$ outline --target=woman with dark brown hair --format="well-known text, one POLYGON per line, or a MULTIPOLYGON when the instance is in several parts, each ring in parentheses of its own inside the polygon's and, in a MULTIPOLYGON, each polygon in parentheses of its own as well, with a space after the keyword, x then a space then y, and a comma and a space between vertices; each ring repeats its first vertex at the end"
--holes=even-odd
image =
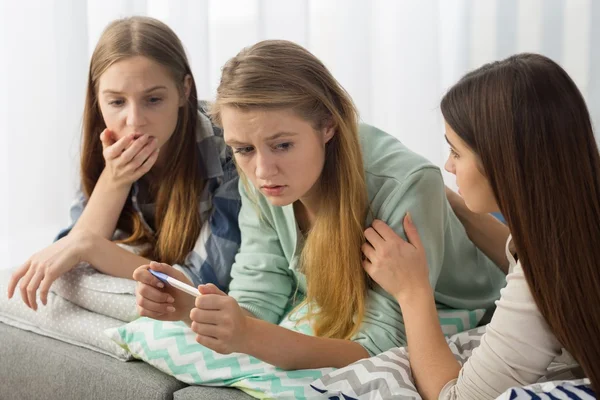
POLYGON ((451 191, 448 196, 471 239, 494 261, 501 261, 506 243, 507 286, 503 289, 496 311, 478 348, 462 369, 451 353, 439 327, 432 291, 428 281, 427 260, 418 234, 408 214, 404 222, 409 244, 388 229, 366 232, 370 243, 364 246, 365 268, 369 275, 397 299, 405 319, 411 365, 418 388, 424 398, 471 399, 494 398, 510 387, 534 383, 545 373, 549 364, 565 348, 578 362, 596 390, 600 382, 600 314, 597 310, 600 298, 600 158, 586 104, 574 82, 560 66, 542 55, 520 54, 499 62, 488 64, 466 75, 444 97, 440 105, 446 124, 446 138, 452 150, 445 168, 455 175, 464 202, 451 191), (508 230, 485 214, 500 211, 507 221, 508 230))

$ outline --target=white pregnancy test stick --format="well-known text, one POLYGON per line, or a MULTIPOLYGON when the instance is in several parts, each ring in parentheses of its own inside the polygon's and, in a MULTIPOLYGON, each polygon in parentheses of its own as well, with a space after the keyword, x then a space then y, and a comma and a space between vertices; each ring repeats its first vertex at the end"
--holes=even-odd
POLYGON ((163 282, 168 284, 184 292, 196 297, 202 294, 194 287, 182 282, 163 273, 149 269, 149 272, 163 282))

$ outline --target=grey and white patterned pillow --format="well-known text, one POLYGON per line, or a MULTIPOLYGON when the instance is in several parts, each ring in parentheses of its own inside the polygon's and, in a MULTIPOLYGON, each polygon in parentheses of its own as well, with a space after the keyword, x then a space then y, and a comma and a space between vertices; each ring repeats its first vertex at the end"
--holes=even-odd
MULTIPOLYGON (((68 272, 57 279, 51 286, 51 291, 70 302, 90 311, 129 323, 139 317, 136 307, 135 292, 136 283, 131 279, 119 278, 101 273, 86 262, 82 262, 68 272)), ((134 246, 118 243, 117 246, 138 255, 148 245, 140 245, 134 246)))
MULTIPOLYGON (((103 353, 124 361, 134 358, 129 353, 108 338, 103 334, 104 330, 110 328, 116 328, 123 325, 123 321, 86 310, 57 295, 52 291, 48 294, 47 305, 42 305, 38 297, 38 310, 34 311, 26 306, 21 299, 18 289, 10 300, 4 296, 0 296, 0 322, 25 330, 30 331, 102 353, 103 353)), ((0 293, 6 293, 9 276, 9 271, 0 271, 0 293)))
MULTIPOLYGON (((338 369, 313 382, 310 387, 328 398, 351 399, 422 399, 414 384, 410 367, 408 351, 404 348, 394 348, 376 356, 358 361, 344 368, 338 369)), ((481 338, 485 332, 485 327, 479 327, 474 329, 457 334, 447 339, 450 348, 461 365, 469 358, 472 352, 480 343, 481 338)))
POLYGON ((130 322, 139 317, 136 307, 135 292, 136 283, 132 280, 110 276, 99 272, 87 263, 80 263, 79 265, 57 279, 51 286, 51 291, 72 303, 90 311, 110 317, 125 322, 130 322))

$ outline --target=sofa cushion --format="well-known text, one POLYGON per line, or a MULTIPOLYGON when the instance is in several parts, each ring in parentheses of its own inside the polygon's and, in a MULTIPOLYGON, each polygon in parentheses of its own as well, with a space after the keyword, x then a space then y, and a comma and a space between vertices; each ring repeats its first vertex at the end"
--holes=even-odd
MULTIPOLYGON (((10 394, 10 399, 18 400, 53 399, 68 400, 93 399, 148 399, 165 400, 173 398, 173 392, 188 386, 145 363, 136 361, 124 362, 109 356, 0 323, 0 377, 3 394, 10 394)), ((198 396, 197 400, 204 399, 198 396)))

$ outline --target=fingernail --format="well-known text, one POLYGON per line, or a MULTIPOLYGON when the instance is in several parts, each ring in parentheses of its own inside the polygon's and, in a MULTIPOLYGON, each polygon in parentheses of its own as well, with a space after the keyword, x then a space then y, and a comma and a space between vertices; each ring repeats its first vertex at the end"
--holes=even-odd
POLYGON ((411 225, 413 223, 411 214, 409 213, 411 212, 407 212, 407 215, 408 221, 411 225))
POLYGON ((160 282, 156 285, 160 288, 164 288, 164 284, 161 282, 160 282))
POLYGON ((168 297, 167 301, 170 303, 173 303, 174 302, 174 298, 172 297, 168 297))
POLYGON ((175 308, 170 306, 168 308, 167 306, 167 311, 170 312, 174 312, 175 310, 175 308))

